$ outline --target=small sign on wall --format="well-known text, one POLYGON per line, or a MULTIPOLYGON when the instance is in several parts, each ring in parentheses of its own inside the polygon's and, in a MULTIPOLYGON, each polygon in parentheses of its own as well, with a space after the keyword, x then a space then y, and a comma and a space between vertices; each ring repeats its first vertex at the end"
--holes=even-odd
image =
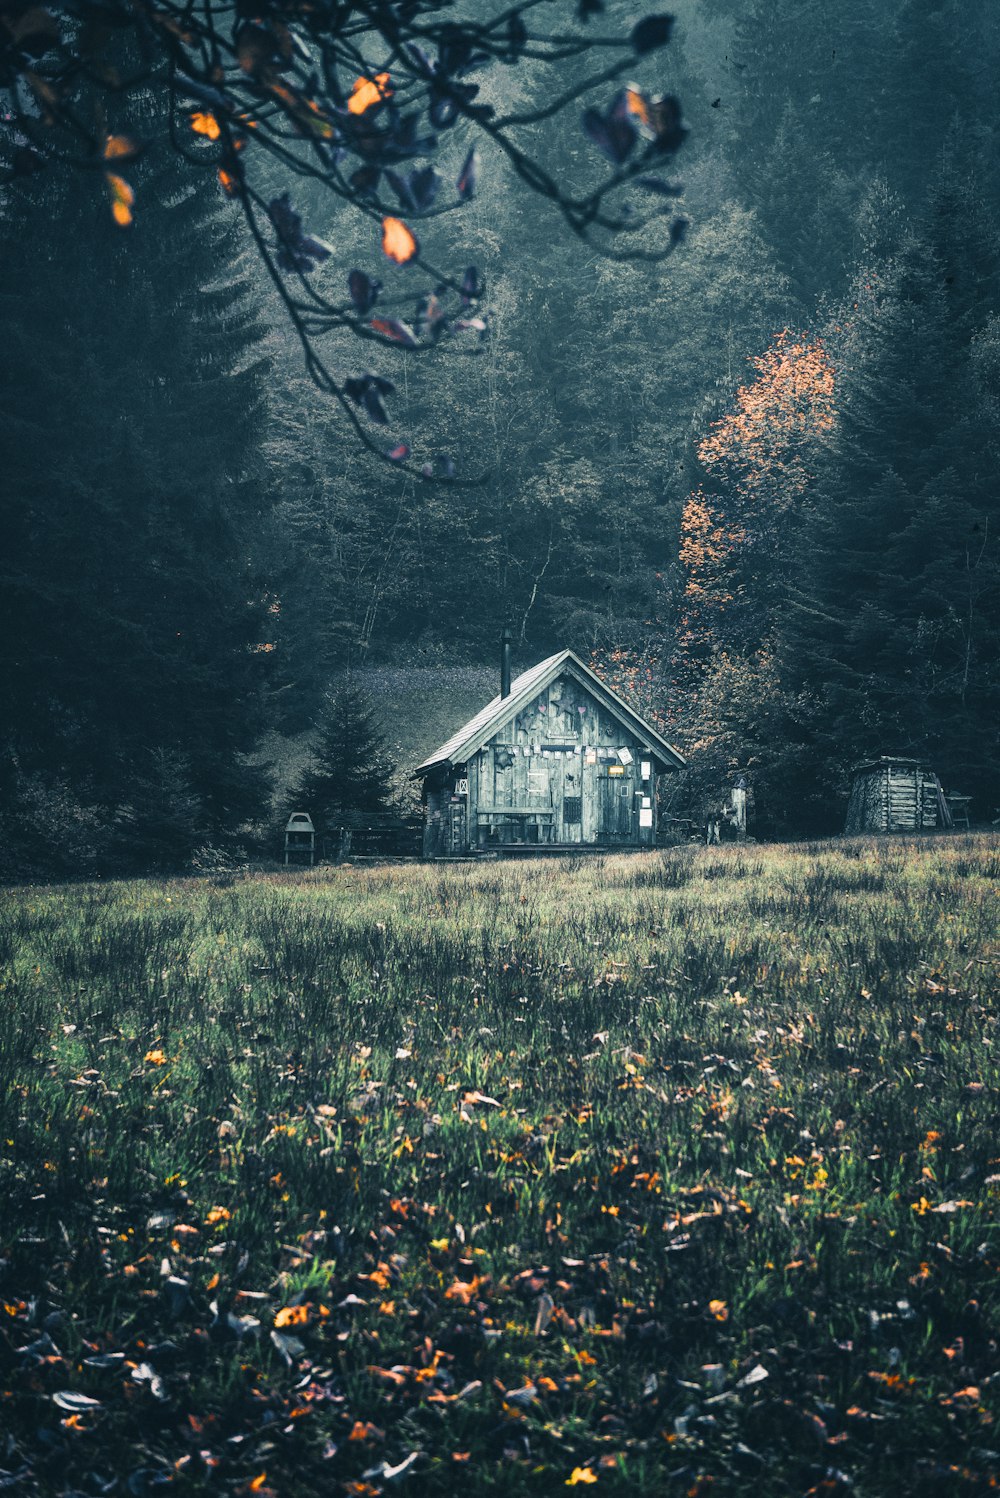
POLYGON ((651 808, 640 808, 639 815, 639 824, 640 828, 651 828, 653 825, 653 812, 651 808))

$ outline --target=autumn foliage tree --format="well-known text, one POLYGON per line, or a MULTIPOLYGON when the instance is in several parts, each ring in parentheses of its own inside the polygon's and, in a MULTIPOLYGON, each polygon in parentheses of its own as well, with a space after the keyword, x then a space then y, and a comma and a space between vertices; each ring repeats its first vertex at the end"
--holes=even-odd
POLYGON ((697 448, 705 479, 687 499, 682 516, 679 556, 683 582, 676 655, 678 674, 683 679, 695 679, 718 649, 747 653, 761 648, 771 629, 800 508, 816 464, 818 447, 832 432, 836 419, 834 370, 822 337, 799 337, 783 329, 763 354, 750 361, 755 377, 737 390, 731 409, 712 426, 697 448))

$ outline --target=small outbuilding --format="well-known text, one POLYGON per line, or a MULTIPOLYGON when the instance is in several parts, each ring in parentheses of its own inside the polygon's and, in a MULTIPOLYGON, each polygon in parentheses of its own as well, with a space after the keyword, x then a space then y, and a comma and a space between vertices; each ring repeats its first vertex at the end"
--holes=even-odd
POLYGON ((953 817, 938 776, 915 758, 883 757, 859 766, 855 771, 845 827, 846 833, 931 831, 953 827, 953 817))
POLYGON ((658 779, 684 767, 684 757, 572 652, 564 649, 511 681, 509 634, 502 643, 500 693, 413 772, 422 782, 425 857, 459 857, 495 849, 539 848, 572 851, 588 846, 639 847, 652 845, 656 839, 658 779))

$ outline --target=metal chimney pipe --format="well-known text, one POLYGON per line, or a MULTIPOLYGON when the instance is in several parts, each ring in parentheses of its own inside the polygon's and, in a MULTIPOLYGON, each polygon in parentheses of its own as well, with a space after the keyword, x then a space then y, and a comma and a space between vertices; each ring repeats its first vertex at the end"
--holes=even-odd
POLYGON ((511 661, 512 635, 509 628, 505 628, 501 637, 500 678, 500 695, 501 699, 509 697, 511 689, 511 661))

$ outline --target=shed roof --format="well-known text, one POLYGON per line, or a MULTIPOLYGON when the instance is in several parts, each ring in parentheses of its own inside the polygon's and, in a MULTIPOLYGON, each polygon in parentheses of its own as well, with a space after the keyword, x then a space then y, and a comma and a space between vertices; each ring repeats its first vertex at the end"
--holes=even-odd
POLYGON ((543 660, 514 679, 508 697, 497 696, 413 771, 420 778, 440 766, 464 762, 513 718, 541 691, 561 674, 567 672, 581 682, 603 706, 630 731, 645 741, 653 755, 669 768, 682 768, 686 762, 681 754, 607 686, 590 667, 569 650, 563 650, 543 660))
POLYGON ((852 772, 856 776, 872 770, 880 770, 895 767, 900 767, 908 769, 927 769, 924 761, 912 757, 896 756, 882 756, 876 759, 864 761, 856 765, 852 772))

